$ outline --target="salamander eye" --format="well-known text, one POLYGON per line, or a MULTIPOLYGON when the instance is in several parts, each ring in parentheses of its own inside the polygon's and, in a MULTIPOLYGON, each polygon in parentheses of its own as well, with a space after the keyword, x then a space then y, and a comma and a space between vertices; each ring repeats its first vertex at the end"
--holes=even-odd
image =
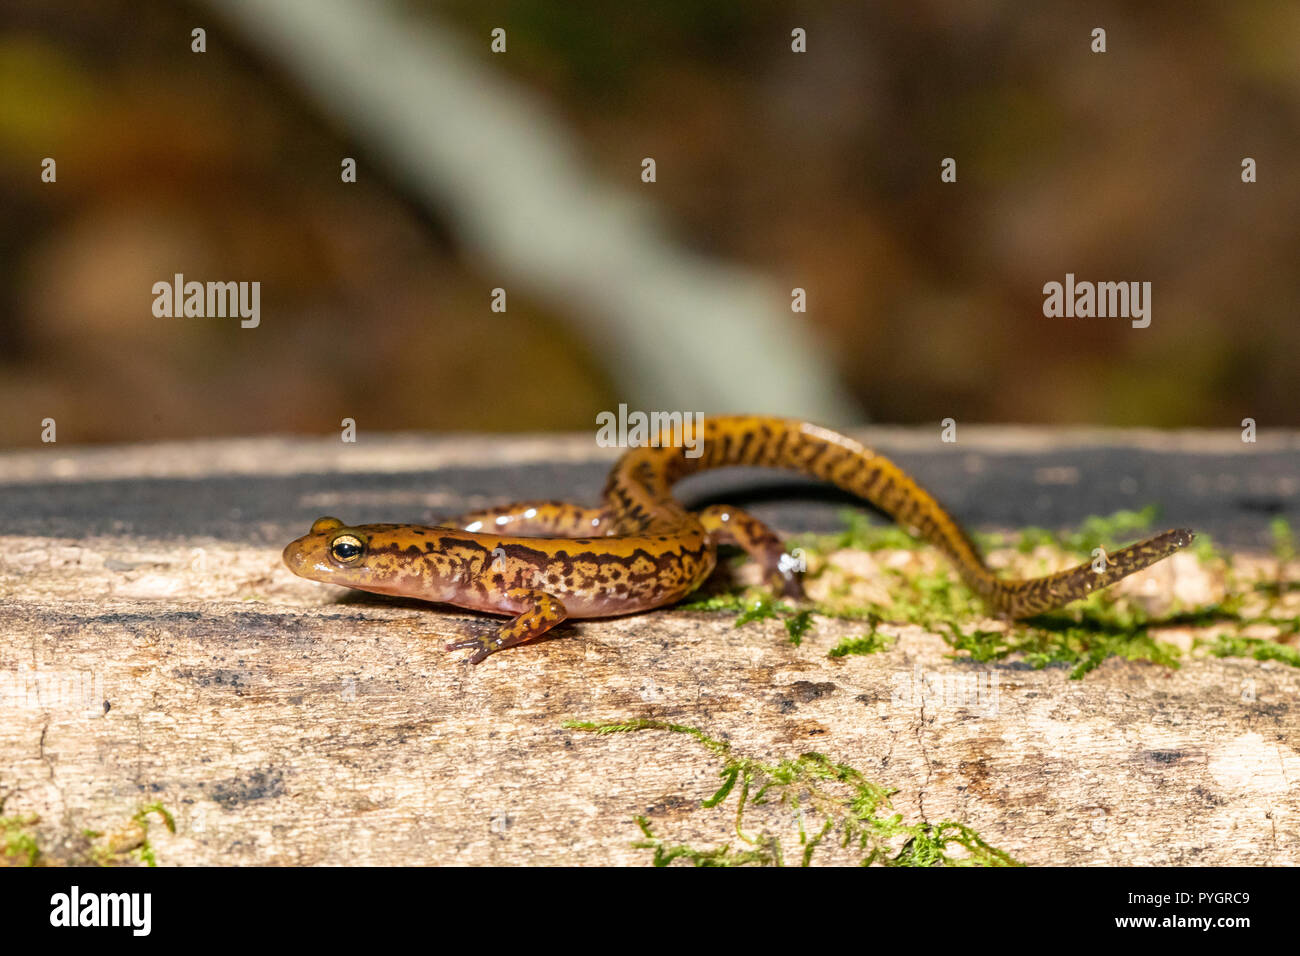
POLYGON ((348 564, 356 562, 364 554, 365 548, 364 541, 352 534, 341 534, 330 543, 330 555, 337 562, 341 564, 348 564))

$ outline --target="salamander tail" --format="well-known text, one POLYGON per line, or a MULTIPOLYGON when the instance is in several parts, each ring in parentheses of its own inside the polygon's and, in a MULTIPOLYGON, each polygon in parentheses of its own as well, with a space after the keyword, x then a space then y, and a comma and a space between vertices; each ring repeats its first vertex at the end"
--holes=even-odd
POLYGON ((985 595, 993 610, 1004 618, 1024 618, 1061 607, 1148 567, 1190 544, 1195 536, 1193 531, 1186 529, 1174 529, 1149 538, 1105 556, 1105 567, 1098 571, 1099 562, 1089 562, 1055 574, 1024 580, 993 579, 992 587, 985 595))

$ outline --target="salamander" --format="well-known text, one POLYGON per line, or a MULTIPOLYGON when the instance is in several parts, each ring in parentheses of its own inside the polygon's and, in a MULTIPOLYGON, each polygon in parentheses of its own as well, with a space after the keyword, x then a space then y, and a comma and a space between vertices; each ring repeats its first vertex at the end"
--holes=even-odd
POLYGON ((498 651, 537 638, 567 619, 597 618, 641 612, 677 602, 699 587, 715 569, 719 544, 737 545, 762 566, 766 581, 786 598, 802 599, 802 586, 776 532, 734 506, 715 505, 690 513, 671 496, 672 485, 694 472, 735 465, 789 469, 821 479, 864 499, 940 550, 994 615, 1006 619, 1024 618, 1066 605, 1162 559, 1189 544, 1195 535, 1185 528, 1167 531, 1109 554, 1101 571, 1092 562, 1042 577, 1015 579, 998 577, 954 517, 897 465, 851 438, 805 421, 761 416, 710 417, 694 424, 688 415, 684 433, 625 451, 610 473, 600 506, 591 508, 555 501, 526 501, 470 513, 432 526, 400 524, 347 525, 335 517, 322 517, 283 550, 284 562, 293 572, 310 580, 512 616, 494 635, 451 642, 447 650, 466 649, 473 664, 498 651))

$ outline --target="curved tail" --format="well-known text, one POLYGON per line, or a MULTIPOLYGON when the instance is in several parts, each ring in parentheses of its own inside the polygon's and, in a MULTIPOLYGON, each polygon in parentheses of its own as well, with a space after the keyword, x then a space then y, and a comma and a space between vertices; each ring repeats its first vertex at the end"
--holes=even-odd
POLYGON ((677 510, 670 494, 671 485, 692 472, 732 465, 762 466, 795 470, 826 481, 866 500, 945 553, 969 587, 981 595, 995 615, 1018 619, 1058 608, 1147 567, 1190 544, 1195 534, 1187 529, 1170 530, 1107 555, 1104 570, 1096 571, 1090 562, 1056 574, 1027 579, 999 579, 962 528, 938 501, 891 461, 840 433, 801 421, 755 416, 705 418, 700 436, 687 421, 683 441, 631 450, 622 458, 611 475, 605 494, 624 511, 644 516, 648 524, 667 509, 677 510), (696 450, 695 458, 685 454, 683 448, 696 450))
POLYGON ((1190 544, 1195 533, 1185 528, 1167 531, 1123 548, 1111 555, 1106 555, 1105 570, 1096 570, 1091 562, 1055 574, 1029 579, 999 579, 993 576, 991 589, 983 593, 994 611, 1004 617, 1023 618, 1061 607, 1157 562, 1190 544))

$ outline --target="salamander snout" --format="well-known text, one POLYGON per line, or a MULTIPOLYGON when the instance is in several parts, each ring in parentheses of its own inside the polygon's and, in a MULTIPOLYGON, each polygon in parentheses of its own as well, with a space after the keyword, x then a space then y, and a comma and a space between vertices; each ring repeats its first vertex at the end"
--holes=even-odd
POLYGON ((304 539, 300 538, 289 543, 284 549, 282 555, 285 565, 296 574, 302 576, 307 563, 306 550, 303 546, 304 539))

